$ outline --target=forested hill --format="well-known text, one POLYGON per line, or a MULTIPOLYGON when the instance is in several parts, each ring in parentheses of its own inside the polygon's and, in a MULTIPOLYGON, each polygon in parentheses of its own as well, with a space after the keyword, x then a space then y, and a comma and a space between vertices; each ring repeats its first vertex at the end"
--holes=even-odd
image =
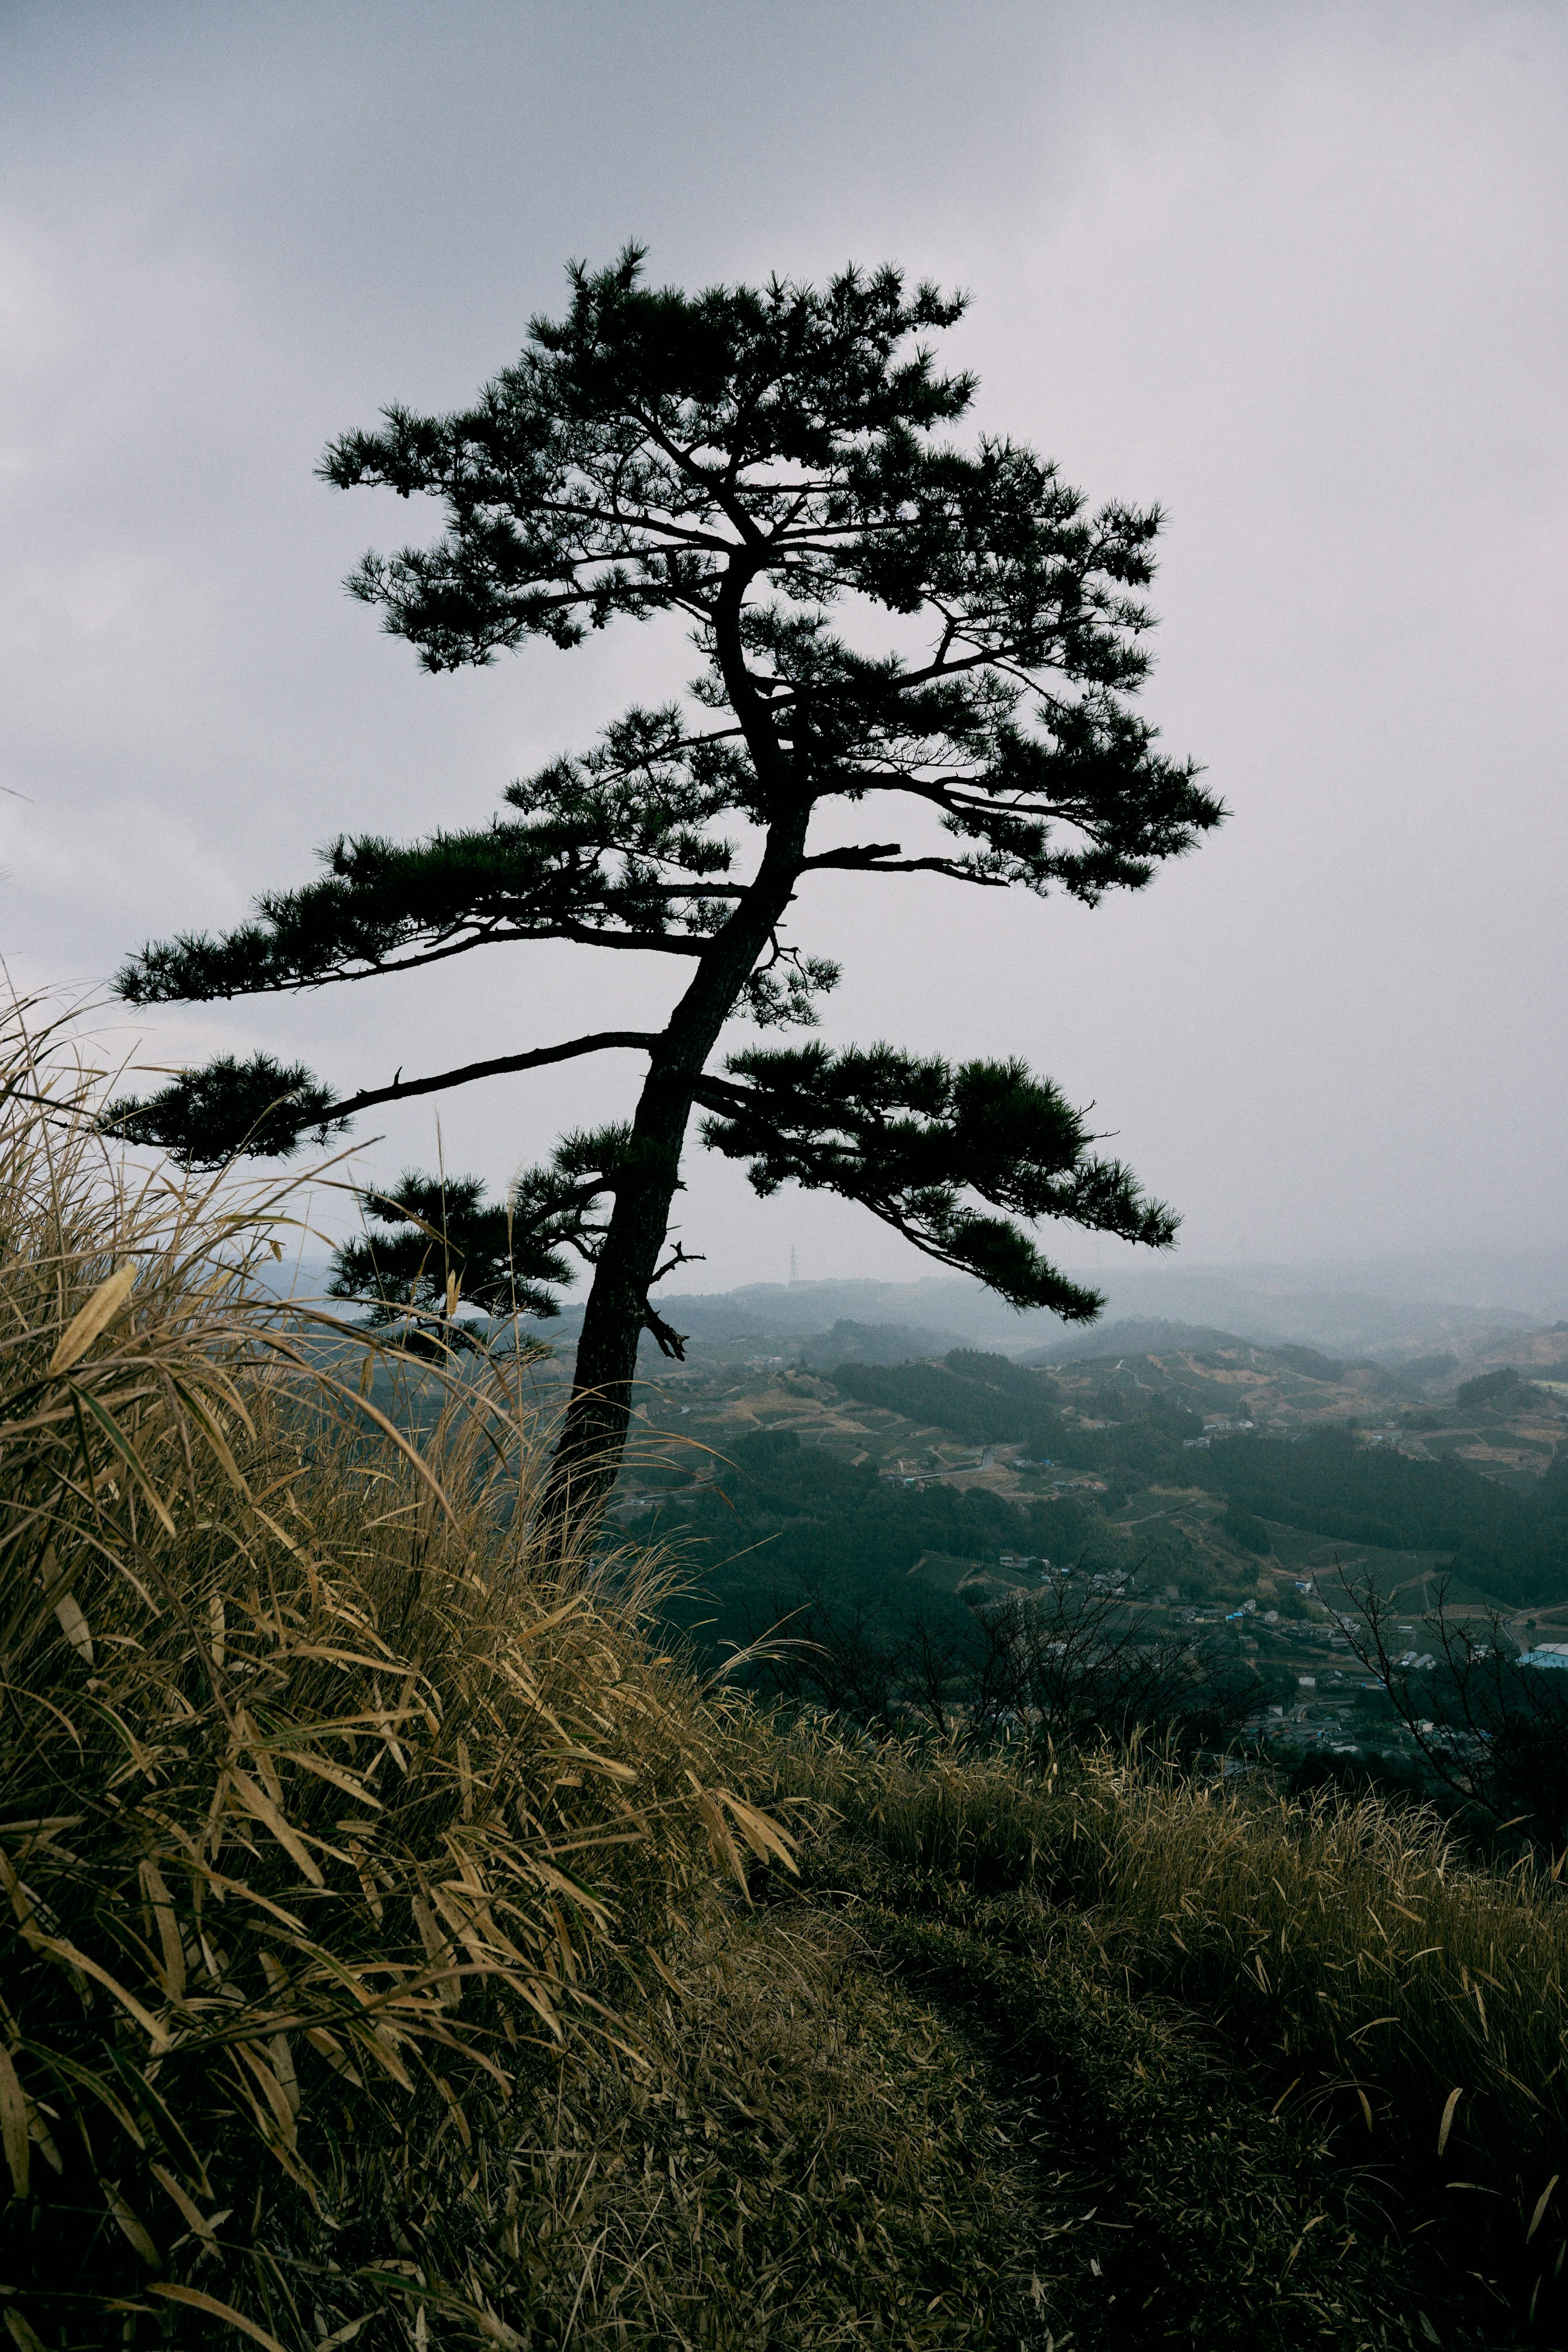
POLYGON ((1456 1575, 1500 1601, 1513 1603, 1562 1599, 1568 1591, 1568 1449, 1562 1450, 1531 1492, 1513 1493, 1459 1462, 1412 1460, 1387 1447, 1371 1447, 1342 1430, 1323 1430, 1299 1443, 1244 1434, 1213 1445, 1196 1478, 1267 1519, 1354 1543, 1398 1550, 1450 1552, 1456 1575))
POLYGON ((915 1362, 895 1366, 852 1362, 838 1365, 831 1375, 841 1394, 941 1428, 980 1444, 1015 1443, 1061 1444, 1061 1393, 1046 1374, 1023 1369, 1002 1357, 956 1349, 940 1362, 915 1362))
POLYGON ((651 1425, 677 1443, 659 1468, 629 1469, 621 1507, 639 1531, 670 1533, 718 1607, 716 1634, 742 1642, 808 1584, 905 1608, 910 1577, 927 1591, 995 1574, 1004 1553, 1130 1564, 1176 1608, 1286 1607, 1298 1576, 1332 1570, 1337 1547, 1375 1551, 1390 1584, 1451 1567, 1476 1603, 1568 1611, 1568 1454, 1563 1449, 1565 1360, 1476 1374, 1448 1354, 1392 1370, 1342 1364, 1301 1346, 1261 1349, 1241 1340, 1036 1369, 971 1349, 953 1348, 938 1361, 841 1360, 822 1371, 827 1333, 800 1346, 797 1362, 698 1349, 647 1410, 651 1425))
POLYGON ((698 1572, 703 1590, 673 1613, 688 1626, 705 1626, 718 1643, 740 1646, 789 1616, 809 1596, 873 1616, 889 1611, 901 1622, 910 1609, 952 1633, 968 1620, 956 1593, 964 1574, 1012 1550, 1080 1557, 1100 1526, 1100 1515, 1079 1501, 1013 1500, 986 1488, 888 1479, 866 1463, 845 1463, 826 1447, 804 1443, 791 1431, 765 1431, 738 1440, 714 1475, 694 1489, 670 1494, 659 1532, 676 1538, 682 1556, 698 1572))
MULTIPOLYGON (((1112 1500, 1134 1485, 1173 1482, 1214 1492, 1264 1519, 1347 1542, 1398 1551, 1451 1553, 1456 1574, 1501 1602, 1568 1599, 1568 1447, 1541 1478, 1507 1486, 1452 1454, 1414 1459, 1379 1432, 1373 1442, 1341 1420, 1214 1432, 1204 1444, 1205 1420, 1171 1382, 1157 1385, 1153 1375, 1168 1359, 1136 1359, 1130 1381, 1125 1359, 1091 1368, 1099 1383, 1089 1391, 994 1356, 955 1349, 940 1364, 841 1365, 832 1376, 841 1393, 986 1445, 1023 1445, 1035 1459, 1081 1465, 1105 1479, 1112 1500)), ((1321 1391, 1344 1381, 1345 1369, 1305 1348, 1268 1350, 1270 1367, 1321 1391)), ((1483 1376, 1462 1391, 1477 1410, 1503 1409, 1531 1392, 1512 1372, 1483 1376)))
POLYGON ((1192 1455, 1185 1442, 1202 1435, 1203 1421, 1176 1396, 1153 1391, 1140 1397, 1136 1415, 1103 1420, 1072 1412, 1062 1389, 1044 1371, 1028 1370, 1002 1357, 954 1349, 940 1362, 885 1367, 850 1363, 837 1367, 831 1377, 840 1394, 987 1446, 1019 1445, 1040 1464, 1071 1464, 1134 1486, 1154 1477, 1190 1477, 1192 1455))

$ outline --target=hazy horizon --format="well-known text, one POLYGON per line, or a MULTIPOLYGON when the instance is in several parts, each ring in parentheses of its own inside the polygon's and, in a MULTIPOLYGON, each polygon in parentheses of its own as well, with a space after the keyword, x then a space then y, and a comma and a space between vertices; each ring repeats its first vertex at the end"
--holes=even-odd
MULTIPOLYGON (((801 0, 787 10, 477 4, 215 11, 159 0, 118 13, 59 0, 9 9, 0 28, 0 499, 8 556, 0 577, 0 914, 15 984, 92 994, 145 938, 235 921, 257 889, 308 878, 317 845, 343 828, 405 835, 486 818, 510 778, 587 740, 625 700, 662 698, 692 667, 677 637, 645 630, 434 681, 340 587, 362 549, 424 532, 419 510, 313 480, 324 442, 392 401, 455 405, 516 354, 531 312, 560 307, 563 262, 647 240, 652 275, 690 285, 893 258, 974 296, 951 355, 981 372, 977 425, 1033 440, 1086 490, 1167 507, 1149 713, 1230 804, 1225 831, 1149 889, 1095 911, 927 886, 830 881, 799 911, 800 943, 846 963, 823 1034, 953 1054, 1019 1054, 1060 1082, 1186 1223, 1168 1273, 1560 1244, 1567 1141, 1561 906, 1568 839, 1561 698, 1568 481, 1568 305, 1559 260, 1568 211, 1568 18, 1546 5, 983 5, 956 21, 925 0, 801 0)), ((639 959, 549 946, 309 997, 91 1018, 106 1046, 162 1064, 266 1047, 350 1087, 647 1015, 672 984, 639 959)), ((912 1281, 932 1269, 868 1216, 821 1197, 755 1202, 737 1170, 692 1150, 680 1216, 705 1288, 801 1273, 912 1281)), ((566 1128, 623 1113, 635 1071, 624 1057, 454 1094, 440 1105, 444 1163, 503 1183, 566 1128)), ((369 1179, 437 1158, 428 1104, 356 1135, 369 1179)), ((1065 1265, 1124 1273, 1132 1255, 1065 1231, 1047 1241, 1065 1265)))
MULTIPOLYGON (((660 1293, 662 1309, 699 1343, 720 1325, 738 1335, 755 1316, 755 1332, 819 1338, 841 1320, 938 1333, 940 1347, 957 1341, 1014 1352, 1060 1345, 1092 1349, 1098 1333, 1110 1342, 1129 1322, 1205 1328, 1262 1342, 1300 1342, 1354 1354, 1409 1341, 1563 1326, 1568 1320, 1568 1246, 1532 1251, 1406 1253, 1364 1259, 1185 1265, 1146 1258, 1113 1270, 1069 1263, 1069 1273, 1102 1286, 1106 1304, 1095 1324, 1064 1327, 1044 1309, 1017 1313, 976 1280, 928 1264, 905 1280, 852 1274, 743 1282, 718 1290, 693 1276, 685 1287, 660 1293)), ((560 1297, 560 1321, 538 1326, 538 1336, 570 1343, 585 1298, 580 1284, 560 1297)), ((314 1293, 326 1279, 327 1259, 306 1256, 286 1270, 295 1295, 314 1293)), ((652 1355, 643 1371, 658 1371, 652 1355)))

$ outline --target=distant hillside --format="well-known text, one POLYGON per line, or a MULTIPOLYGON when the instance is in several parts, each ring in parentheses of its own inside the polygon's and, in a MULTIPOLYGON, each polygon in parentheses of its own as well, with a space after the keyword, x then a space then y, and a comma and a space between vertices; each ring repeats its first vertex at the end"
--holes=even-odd
POLYGON ((1022 1370, 1002 1358, 954 1349, 943 1364, 919 1362, 893 1369, 872 1363, 843 1362, 832 1373, 839 1391, 852 1398, 985 1444, 996 1441, 1049 1445, 1060 1444, 1061 1424, 1055 1384, 1040 1373, 1022 1370))
POLYGON ((922 1333, 926 1354, 980 1339, 1012 1349, 1030 1339, 1038 1342, 1061 1327, 1046 1313, 1017 1314, 980 1285, 959 1278, 936 1277, 907 1284, 852 1280, 745 1286, 727 1293, 673 1295, 661 1298, 661 1311, 680 1328, 704 1339, 747 1335, 806 1340, 839 1323, 922 1333))
POLYGON ((1301 1444, 1240 1436, 1215 1445, 1199 1475, 1263 1518, 1329 1537, 1387 1549, 1447 1552, 1461 1580, 1510 1603, 1561 1599, 1568 1586, 1568 1454, 1559 1459, 1522 1494, 1505 1490, 1466 1461, 1412 1459, 1388 1447, 1375 1449, 1357 1443, 1349 1432, 1323 1429, 1301 1444))
MULTIPOLYGON (((976 1282, 942 1276, 904 1285, 861 1280, 746 1286, 723 1293, 658 1294, 660 1311, 674 1327, 701 1346, 736 1350, 746 1344, 794 1356, 826 1343, 826 1335, 838 1325, 877 1335, 865 1360, 894 1362, 945 1353, 956 1346, 984 1345, 1013 1353, 1027 1343, 1038 1344, 1061 1329, 1057 1318, 1042 1312, 1019 1316, 976 1282)), ((572 1348, 582 1324, 581 1295, 564 1300, 559 1319, 538 1327, 540 1335, 557 1347, 572 1348)), ((641 1365, 645 1375, 658 1368, 655 1353, 646 1347, 641 1365)), ((832 1356, 831 1361, 857 1360, 859 1349, 854 1344, 832 1356)), ((813 1352, 809 1360, 829 1362, 813 1352)))
POLYGON ((1073 1330, 1054 1343, 1032 1350, 1019 1360, 1031 1366, 1099 1361, 1131 1354, 1159 1354, 1246 1347, 1254 1342, 1233 1332, 1207 1326, 1171 1321, 1158 1318, 1131 1318, 1073 1330))
POLYGON ((1456 1559, 1466 1587, 1508 1603, 1568 1607, 1568 1380, 1560 1392, 1550 1375, 1568 1356, 1568 1334, 1557 1334, 1534 1379, 1500 1366, 1460 1403, 1461 1366, 1451 1353, 1396 1374, 1292 1342, 1264 1348, 1204 1326, 1123 1322, 1090 1337, 1116 1353, 1071 1355, 1032 1367, 993 1351, 936 1348, 917 1326, 862 1325, 843 1318, 808 1342, 693 1342, 686 1363, 650 1381, 643 1409, 648 1449, 628 1478, 622 1507, 639 1534, 671 1533, 697 1575, 722 1574, 716 1627, 740 1647, 779 1613, 771 1601, 798 1578, 841 1591, 909 1573, 923 1551, 993 1563, 1003 1550, 1067 1559, 1120 1542, 1111 1524, 1124 1511, 1152 1591, 1176 1589, 1177 1607, 1256 1597, 1257 1560, 1272 1559, 1270 1606, 1290 1612, 1299 1575, 1332 1567, 1345 1545, 1377 1555, 1378 1572, 1394 1584, 1456 1559))
POLYGON ((829 1370, 841 1364, 894 1366, 929 1360, 962 1347, 962 1340, 951 1333, 898 1324, 868 1324, 841 1318, 829 1329, 803 1341, 798 1349, 799 1360, 809 1369, 829 1370))

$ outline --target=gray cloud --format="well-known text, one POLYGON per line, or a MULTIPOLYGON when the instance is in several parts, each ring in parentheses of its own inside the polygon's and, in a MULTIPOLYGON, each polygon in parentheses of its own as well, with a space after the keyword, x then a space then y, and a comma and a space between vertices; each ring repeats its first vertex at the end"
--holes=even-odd
MULTIPOLYGON (((393 398, 458 402, 517 350, 528 313, 559 303, 562 260, 645 237, 657 272, 686 282, 894 257, 974 292, 962 352, 982 373, 981 419, 1043 445, 1092 493, 1160 499, 1170 509, 1152 711, 1233 805, 1226 833, 1146 895, 1095 913, 905 887, 824 886, 800 916, 805 943, 849 953, 831 1034, 1024 1054, 1087 1101, 1149 1182, 1185 1210, 1189 1259, 1549 1239, 1562 1225, 1564 835, 1563 676, 1568 26, 1552 7, 987 7, 713 5, 99 7, 13 7, 0 34, 0 784, 5 950, 21 983, 92 983, 151 932, 235 918, 255 888, 307 874, 314 845, 343 825, 405 831, 486 814, 507 780, 657 684, 681 646, 646 633, 433 682, 338 586, 362 546, 407 535, 408 509, 328 493, 310 476, 325 438, 393 398)), ((431 978, 103 1024, 157 1060, 267 1044, 348 1082, 423 1066, 647 1011, 668 979, 570 950, 516 950, 431 978)), ((751 1201, 733 1171, 694 1160, 686 1231, 717 1283, 802 1270, 904 1275, 910 1254, 837 1203, 751 1201)), ((452 1097, 442 1112, 447 1160, 503 1178, 568 1121, 617 1108, 632 1068, 606 1066, 452 1097)), ((430 1112, 389 1121, 371 1166, 433 1156, 430 1112)))

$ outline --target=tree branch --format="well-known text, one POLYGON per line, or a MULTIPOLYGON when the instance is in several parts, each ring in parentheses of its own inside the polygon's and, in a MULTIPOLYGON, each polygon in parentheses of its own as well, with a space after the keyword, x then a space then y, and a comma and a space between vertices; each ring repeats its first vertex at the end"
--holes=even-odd
POLYGON ((815 855, 803 860, 801 872, 835 869, 867 870, 873 862, 898 856, 900 844, 870 844, 845 847, 815 855))
POLYGON ((900 845, 873 845, 822 854, 805 861, 802 872, 825 869, 881 874, 915 873, 935 873, 979 887, 1008 887, 1008 877, 980 875, 969 869, 962 861, 936 856, 905 859, 898 856, 900 845))
MULTIPOLYGON (((709 942, 701 935, 676 933, 600 932, 587 926, 562 923, 537 929, 490 929, 416 955, 395 956, 383 960, 361 960, 358 968, 324 971, 298 978, 269 979, 261 988, 232 991, 231 994, 303 992, 323 986, 413 971, 488 945, 531 940, 561 940, 576 944, 701 957, 709 942)), ((723 885, 711 895, 730 895, 723 885)))
POLYGON ((345 1119, 374 1106, 442 1091, 491 1076, 515 1073, 603 1050, 622 1049, 652 1050, 658 1041, 654 1034, 630 1030, 596 1033, 551 1046, 477 1062, 413 1081, 395 1079, 391 1085, 332 1102, 305 1123, 315 1124, 318 1119, 345 1119))

